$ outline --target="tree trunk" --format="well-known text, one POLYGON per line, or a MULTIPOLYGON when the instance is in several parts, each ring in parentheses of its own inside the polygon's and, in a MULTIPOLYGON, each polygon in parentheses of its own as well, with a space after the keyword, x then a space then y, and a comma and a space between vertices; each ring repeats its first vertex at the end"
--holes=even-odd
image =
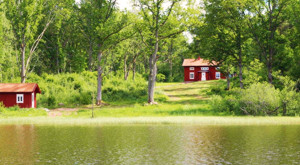
POLYGON ((136 55, 133 60, 133 65, 132 63, 133 67, 132 69, 133 73, 133 78, 132 76, 133 82, 135 80, 135 76, 136 66, 136 55))
POLYGON ((99 44, 98 62, 98 73, 97 88, 97 105, 101 105, 102 99, 102 73, 103 73, 101 65, 102 55, 101 45, 99 44))
POLYGON ((169 77, 171 78, 169 78, 172 82, 173 80, 173 62, 171 58, 170 61, 170 73, 169 77))
MULTIPOLYGON (((149 65, 150 71, 148 85, 148 103, 151 104, 157 104, 154 101, 154 91, 156 79, 157 69, 156 61, 158 49, 158 37, 157 38, 155 44, 155 46, 153 54, 150 56, 149 61, 149 65)), ((158 33, 159 32, 156 32, 156 36, 158 36, 158 33)))
POLYGON ((227 88, 225 89, 230 90, 230 78, 228 73, 226 77, 227 83, 227 88))
POLYGON ((287 106, 285 101, 283 104, 283 116, 286 116, 287 110, 287 106))
POLYGON ((25 55, 26 47, 24 43, 23 43, 21 47, 21 66, 22 64, 21 68, 22 66, 21 71, 21 83, 25 83, 26 79, 26 72, 25 59, 25 55))
POLYGON ((272 68, 273 53, 273 52, 272 48, 269 53, 268 64, 268 80, 271 85, 273 83, 272 68))
POLYGON ((169 59, 170 69, 169 80, 173 81, 173 62, 172 58, 173 48, 173 40, 171 40, 171 44, 169 54, 169 59))
POLYGON ((89 48, 89 52, 88 50, 89 56, 89 60, 88 67, 89 71, 92 71, 93 69, 93 64, 92 66, 93 60, 93 45, 92 44, 94 43, 90 43, 89 48))
POLYGON ((242 54, 241 39, 241 35, 240 30, 239 28, 238 37, 238 44, 239 54, 238 52, 239 56, 238 62, 239 68, 239 74, 240 88, 242 89, 244 88, 243 79, 243 75, 242 71, 243 67, 242 62, 242 54))
POLYGON ((125 53, 124 60, 124 80, 127 80, 128 76, 127 65, 127 56, 125 53))

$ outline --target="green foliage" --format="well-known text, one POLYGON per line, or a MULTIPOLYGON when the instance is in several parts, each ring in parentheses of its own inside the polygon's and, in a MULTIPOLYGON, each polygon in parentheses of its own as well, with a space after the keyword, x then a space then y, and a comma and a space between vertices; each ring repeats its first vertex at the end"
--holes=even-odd
POLYGON ((278 114, 278 111, 280 107, 280 91, 276 89, 275 88, 275 87, 267 83, 256 83, 251 85, 250 85, 248 89, 242 90, 241 94, 240 103, 241 104, 240 108, 245 114, 258 115, 271 115, 278 114))
POLYGON ((156 78, 157 82, 163 82, 166 78, 167 77, 163 74, 159 73, 160 74, 157 74, 156 78))
POLYGON ((19 76, 19 73, 17 65, 17 59, 13 57, 16 50, 14 50, 14 44, 15 39, 12 32, 12 27, 10 23, 5 14, 7 12, 6 8, 3 3, 0 3, 0 39, 0 82, 8 82, 15 78, 15 77, 19 76))
MULTIPOLYGON (((71 73, 73 74, 65 74, 53 75, 43 74, 41 77, 35 74, 32 74, 28 81, 38 83, 41 89, 42 94, 37 96, 38 107, 48 107, 53 108, 59 106, 67 106, 71 107, 81 105, 85 105, 92 104, 94 97, 94 101, 96 100, 97 82, 97 72, 84 72, 80 74, 71 73)), ((135 80, 130 79, 125 81, 119 76, 115 76, 111 75, 105 78, 103 84, 103 90, 102 92, 104 101, 114 104, 118 102, 146 102, 147 90, 147 84, 141 75, 137 74, 135 80)))
POLYGON ((238 115, 242 114, 240 110, 240 106, 239 102, 235 96, 234 95, 230 95, 223 97, 219 95, 213 95, 211 98, 211 102, 212 108, 214 111, 221 112, 225 112, 229 114, 238 115))
POLYGON ((222 80, 219 80, 217 84, 217 85, 210 86, 206 91, 206 94, 209 95, 218 95, 223 96, 227 94, 226 89, 226 82, 222 80))
POLYGON ((261 82, 265 80, 266 80, 265 76, 267 73, 263 63, 262 63, 257 59, 255 59, 249 63, 251 64, 246 67, 244 67, 244 69, 243 73, 244 78, 243 82, 245 87, 247 87, 254 83, 261 82))
POLYGON ((130 79, 126 81, 125 81, 121 78, 117 76, 112 76, 108 78, 110 79, 105 79, 102 92, 103 94, 103 99, 104 101, 113 102, 127 101, 132 102, 139 102, 146 101, 145 97, 147 96, 147 84, 146 82, 141 76, 137 75, 134 81, 130 79))
MULTIPOLYGON (((285 82, 286 86, 281 90, 277 89, 272 85, 265 82, 259 83, 255 83, 251 85, 245 89, 234 89, 230 92, 222 93, 222 95, 216 95, 212 97, 211 104, 214 110, 221 112, 229 112, 234 114, 255 115, 253 116, 261 115, 265 116, 266 115, 281 115, 283 112, 282 106, 285 105, 287 110, 285 113, 288 115, 299 115, 299 93, 295 93, 295 83, 293 83, 287 78, 285 78, 285 82)), ((215 93, 218 94, 218 92, 215 93)))
POLYGON ((44 73, 41 77, 33 73, 28 80, 28 82, 34 82, 39 84, 42 94, 37 96, 38 107, 51 107, 49 108, 55 107, 59 105, 72 106, 88 104, 92 104, 92 94, 96 89, 96 80, 97 76, 96 72, 84 72, 81 74, 69 74, 49 75, 44 73))
POLYGON ((293 115, 299 115, 300 111, 300 93, 297 93, 296 90, 296 82, 291 80, 291 78, 286 76, 277 76, 277 77, 282 84, 282 86, 280 94, 280 101, 282 109, 282 115, 288 115, 286 114, 293 115))

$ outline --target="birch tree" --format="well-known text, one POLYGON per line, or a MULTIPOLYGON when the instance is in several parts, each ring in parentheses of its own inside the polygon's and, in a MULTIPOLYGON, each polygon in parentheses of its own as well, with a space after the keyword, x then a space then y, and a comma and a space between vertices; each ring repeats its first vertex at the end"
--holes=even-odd
MULTIPOLYGON (((90 0, 82 0, 80 4, 80 10, 82 10, 82 15, 83 19, 81 19, 83 22, 92 27, 90 27, 83 32, 88 34, 87 36, 95 34, 97 36, 88 42, 95 42, 98 47, 94 48, 97 52, 97 62, 96 60, 98 74, 97 89, 97 105, 101 105, 102 101, 102 85, 103 75, 106 67, 105 56, 111 54, 106 52, 107 51, 115 46, 122 41, 128 38, 132 34, 124 29, 130 25, 128 18, 128 14, 118 11, 116 7, 116 0, 102 0, 98 1, 90 0), (86 15, 90 15, 97 18, 91 19, 86 15)), ((92 57, 90 60, 94 60, 92 57)))
POLYGON ((6 15, 9 20, 10 20, 12 27, 13 32, 16 39, 16 45, 19 50, 21 58, 21 69, 20 67, 21 75, 21 83, 25 83, 28 72, 30 69, 31 60, 36 51, 41 40, 45 32, 54 18, 54 11, 52 10, 48 11, 48 13, 42 13, 43 9, 47 4, 48 0, 21 0, 17 1, 5 0, 4 2, 6 5, 7 10, 6 15), (42 19, 47 17, 47 21, 42 23, 42 19))
POLYGON ((179 12, 179 4, 180 0, 173 0, 169 1, 165 0, 137 0, 135 3, 138 7, 140 11, 140 15, 142 16, 143 20, 141 27, 143 29, 143 33, 140 33, 147 44, 147 46, 152 55, 149 55, 149 67, 148 90, 148 104, 157 104, 154 100, 154 93, 157 71, 157 61, 159 57, 159 45, 163 40, 177 35, 183 32, 185 27, 183 23, 183 14, 179 12))

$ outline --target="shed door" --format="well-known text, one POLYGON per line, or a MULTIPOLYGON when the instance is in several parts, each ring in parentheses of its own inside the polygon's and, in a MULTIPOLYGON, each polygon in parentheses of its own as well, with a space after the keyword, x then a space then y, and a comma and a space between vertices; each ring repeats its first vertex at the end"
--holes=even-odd
POLYGON ((32 93, 32 108, 35 108, 35 104, 34 93, 32 93))
POLYGON ((201 80, 204 81, 206 81, 206 72, 202 72, 202 76, 201 80))

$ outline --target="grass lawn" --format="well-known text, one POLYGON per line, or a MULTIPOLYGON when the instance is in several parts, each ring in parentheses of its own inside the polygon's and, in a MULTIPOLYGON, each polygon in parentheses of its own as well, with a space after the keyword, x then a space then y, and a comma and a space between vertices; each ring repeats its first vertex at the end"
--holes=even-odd
MULTIPOLYGON (((213 85, 217 85, 220 81, 207 81, 205 82, 183 83, 157 83, 156 88, 156 95, 164 95, 167 99, 166 101, 162 101, 155 105, 149 105, 145 102, 134 103, 122 102, 114 101, 116 102, 110 102, 106 105, 99 107, 94 107, 94 117, 139 117, 144 116, 148 117, 169 116, 222 116, 227 115, 217 112, 213 111, 208 103, 209 99, 206 95, 206 89, 213 85)), ((88 106, 76 108, 67 108, 52 110, 47 114, 43 109, 37 109, 23 110, 11 108, 3 111, 0 110, 0 117, 25 117, 48 116, 56 117, 59 116, 77 118, 90 118, 92 114, 92 106, 88 104, 88 106)))
MULTIPOLYGON (((206 95, 206 91, 210 86, 215 85, 219 83, 219 81, 207 81, 205 82, 183 83, 158 83, 156 87, 157 93, 163 94, 167 96, 167 101, 160 102, 156 105, 148 105, 145 103, 139 103, 131 105, 121 103, 117 104, 116 103, 98 108, 94 108, 94 113, 96 117, 129 117, 152 116, 220 116, 227 115, 217 112, 213 111, 208 103, 209 99, 206 95)), ((66 115, 73 117, 91 117, 91 109, 82 108, 77 111, 66 115)))
POLYGON ((94 114, 95 118, 91 120, 92 111, 90 106, 79 108, 73 108, 61 110, 52 110, 48 113, 42 109, 9 109, 0 111, 0 124, 28 124, 51 125, 92 125, 115 124, 188 124, 211 125, 300 125, 300 117, 255 117, 241 116, 239 117, 213 111, 208 103, 209 99, 206 94, 206 89, 213 85, 218 85, 219 81, 206 81, 208 82, 182 83, 158 83, 156 89, 158 93, 166 95, 168 99, 164 102, 161 102, 157 105, 148 105, 145 103, 133 104, 117 102, 99 107, 94 107, 94 114), (53 113, 58 115, 51 116, 53 113))

